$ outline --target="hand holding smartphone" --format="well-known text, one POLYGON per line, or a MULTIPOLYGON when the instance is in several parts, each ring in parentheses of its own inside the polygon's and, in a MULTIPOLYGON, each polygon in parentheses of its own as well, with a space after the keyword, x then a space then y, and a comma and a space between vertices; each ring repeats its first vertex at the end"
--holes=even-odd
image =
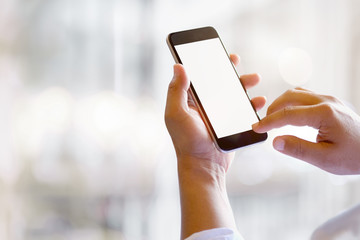
POLYGON ((259 134, 251 130, 251 124, 259 121, 259 117, 254 109, 246 92, 240 81, 239 77, 215 29, 211 27, 207 27, 185 31, 172 33, 168 35, 167 42, 176 62, 183 65, 191 82, 190 87, 190 93, 197 106, 206 126, 218 149, 224 152, 230 151, 240 147, 266 140, 267 133, 259 134))

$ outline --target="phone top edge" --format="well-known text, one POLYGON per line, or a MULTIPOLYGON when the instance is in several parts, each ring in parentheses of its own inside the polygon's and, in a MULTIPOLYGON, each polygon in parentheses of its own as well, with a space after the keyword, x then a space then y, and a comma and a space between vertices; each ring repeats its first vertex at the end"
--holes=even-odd
MULTIPOLYGON (((198 108, 199 112, 208 131, 213 141, 215 146, 219 151, 224 152, 231 152, 236 150, 242 147, 265 141, 268 137, 267 133, 259 134, 251 130, 241 133, 237 133, 233 135, 218 138, 216 133, 213 128, 204 110, 200 101, 197 96, 197 94, 191 83, 190 86, 190 94, 198 108)), ((225 47, 220 37, 214 28, 210 26, 204 27, 181 31, 171 33, 167 35, 166 41, 172 55, 176 63, 182 64, 180 57, 177 52, 175 46, 178 45, 194 42, 217 38, 219 39, 228 57, 230 62, 231 62, 230 56, 225 47)), ((243 85, 240 80, 240 75, 237 71, 235 66, 231 63, 247 97, 251 104, 257 118, 260 120, 260 118, 255 108, 251 103, 248 93, 243 85)))
POLYGON ((170 36, 174 34, 185 34, 189 32, 195 31, 199 32, 197 31, 211 31, 216 32, 215 28, 211 26, 203 26, 205 27, 201 27, 190 29, 182 30, 174 32, 172 32, 168 35, 170 36))
POLYGON ((188 43, 192 42, 205 40, 207 39, 218 38, 219 36, 217 32, 213 27, 209 26, 207 27, 197 28, 193 29, 175 32, 169 34, 168 36, 168 40, 171 45, 179 45, 188 43))

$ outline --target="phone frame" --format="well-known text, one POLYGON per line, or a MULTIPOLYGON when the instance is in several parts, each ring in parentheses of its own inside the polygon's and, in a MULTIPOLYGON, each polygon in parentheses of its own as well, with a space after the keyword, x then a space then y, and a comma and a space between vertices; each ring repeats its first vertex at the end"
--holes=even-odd
MULTIPOLYGON (((267 140, 267 133, 257 133, 252 130, 247 131, 233 134, 222 138, 218 138, 214 129, 198 96, 194 87, 190 81, 190 94, 194 101, 205 124, 216 146, 220 151, 224 152, 228 152, 244 146, 245 146, 267 140)), ((177 32, 170 33, 167 38, 167 43, 169 48, 176 63, 183 64, 175 48, 176 45, 201 41, 209 39, 218 38, 220 41, 225 52, 228 57, 229 61, 232 66, 247 97, 258 119, 260 119, 254 107, 251 102, 247 92, 240 80, 240 77, 226 50, 224 45, 219 36, 217 32, 214 28, 209 26, 209 27, 198 28, 194 29, 177 32)))

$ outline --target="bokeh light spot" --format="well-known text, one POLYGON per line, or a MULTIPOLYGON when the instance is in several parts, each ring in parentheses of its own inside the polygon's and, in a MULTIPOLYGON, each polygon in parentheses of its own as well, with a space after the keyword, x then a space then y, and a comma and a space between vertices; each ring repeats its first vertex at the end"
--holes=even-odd
POLYGON ((280 54, 278 62, 279 68, 280 73, 284 81, 294 86, 299 86, 303 85, 308 82, 312 74, 312 59, 310 55, 305 51, 301 49, 297 48, 288 48, 280 54))

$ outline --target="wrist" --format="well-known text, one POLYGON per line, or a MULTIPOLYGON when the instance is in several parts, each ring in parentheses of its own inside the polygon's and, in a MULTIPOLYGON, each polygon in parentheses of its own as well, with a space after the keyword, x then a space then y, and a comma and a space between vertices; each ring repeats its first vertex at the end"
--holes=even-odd
POLYGON ((216 161, 211 159, 207 159, 192 157, 178 157, 178 170, 179 180, 186 178, 195 178, 199 181, 210 181, 208 182, 217 181, 221 181, 225 179, 226 175, 226 171, 223 165, 218 163, 222 160, 216 161))
POLYGON ((217 191, 226 192, 226 172, 223 166, 210 160, 206 160, 197 158, 179 158, 178 165, 178 176, 179 180, 180 190, 203 189, 211 190, 213 189, 217 191))
POLYGON ((178 158, 179 162, 178 166, 182 220, 182 238, 187 237, 196 232, 214 228, 226 227, 236 229, 236 225, 234 219, 232 211, 228 198, 226 188, 226 172, 224 167, 212 161, 191 158, 191 159, 178 158))

